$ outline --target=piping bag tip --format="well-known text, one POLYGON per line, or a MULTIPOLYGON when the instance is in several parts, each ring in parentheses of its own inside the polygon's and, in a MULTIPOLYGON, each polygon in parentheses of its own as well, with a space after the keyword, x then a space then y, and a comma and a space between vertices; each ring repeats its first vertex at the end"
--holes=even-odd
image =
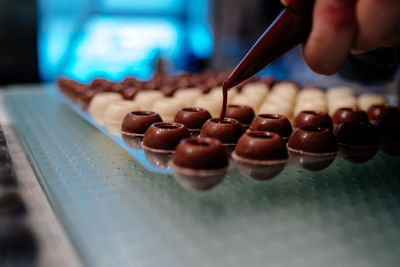
POLYGON ((314 1, 312 0, 290 0, 287 6, 263 34, 238 65, 228 77, 223 84, 223 88, 229 89, 241 83, 256 74, 267 66, 275 61, 294 47, 304 41, 310 33, 311 27, 312 9, 314 1))

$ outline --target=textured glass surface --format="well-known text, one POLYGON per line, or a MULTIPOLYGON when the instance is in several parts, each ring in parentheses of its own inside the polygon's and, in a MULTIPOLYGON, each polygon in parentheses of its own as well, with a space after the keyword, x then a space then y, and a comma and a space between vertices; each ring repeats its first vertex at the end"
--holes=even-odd
POLYGON ((28 92, 10 92, 5 95, 5 104, 35 169, 39 180, 59 218, 87 266, 262 266, 361 266, 397 266, 400 261, 400 163, 400 158, 390 157, 379 152, 375 158, 363 164, 353 164, 337 158, 329 168, 319 172, 305 171, 289 164, 278 177, 266 182, 257 182, 244 177, 232 170, 220 185, 208 192, 198 193, 189 192, 180 187, 171 175, 150 173, 113 141, 75 113, 55 94, 42 90, 28 92))

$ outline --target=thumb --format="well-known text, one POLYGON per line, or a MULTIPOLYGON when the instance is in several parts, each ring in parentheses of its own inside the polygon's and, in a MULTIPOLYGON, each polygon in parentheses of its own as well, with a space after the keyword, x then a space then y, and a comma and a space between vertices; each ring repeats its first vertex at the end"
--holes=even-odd
POLYGON ((285 6, 287 6, 289 4, 290 0, 281 0, 281 3, 285 6))

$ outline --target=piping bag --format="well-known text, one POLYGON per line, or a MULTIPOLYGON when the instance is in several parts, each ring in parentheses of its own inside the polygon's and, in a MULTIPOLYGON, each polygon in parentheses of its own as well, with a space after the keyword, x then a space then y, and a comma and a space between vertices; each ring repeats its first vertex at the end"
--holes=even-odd
POLYGON ((312 12, 314 0, 287 0, 287 6, 280 14, 271 25, 263 34, 226 80, 223 85, 224 102, 220 117, 221 122, 225 116, 227 92, 229 89, 237 85, 251 77, 282 56, 294 47, 306 40, 311 30, 312 12))

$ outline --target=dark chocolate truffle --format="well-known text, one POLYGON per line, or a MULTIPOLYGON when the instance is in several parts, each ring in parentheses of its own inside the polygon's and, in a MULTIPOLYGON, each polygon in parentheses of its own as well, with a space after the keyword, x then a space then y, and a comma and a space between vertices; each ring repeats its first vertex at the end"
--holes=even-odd
POLYGON ((133 100, 136 95, 140 90, 139 88, 135 87, 129 87, 124 89, 120 92, 122 96, 125 100, 133 100))
POLYGON ((189 138, 186 138, 181 141, 177 147, 174 155, 173 164, 182 168, 200 170, 219 169, 224 168, 228 166, 228 158, 226 153, 221 143, 218 139, 205 137, 193 137, 189 138))
POLYGON ((369 123, 355 122, 344 122, 339 124, 335 131, 335 136, 336 134, 339 150, 339 155, 345 159, 351 162, 357 163, 361 163, 367 161, 373 157, 377 152, 379 148, 380 139, 378 129, 374 125, 369 123))
POLYGON ((396 116, 399 112, 397 108, 389 105, 372 105, 368 110, 368 116, 370 123, 375 124, 376 124, 378 120, 384 117, 392 116, 396 116))
POLYGON ((232 156, 235 161, 238 168, 241 173, 257 180, 267 180, 275 176, 283 169, 288 157, 286 146, 281 137, 276 133, 271 132, 255 131, 249 130, 239 140, 232 156))
POLYGON ((234 119, 229 118, 225 118, 223 122, 216 118, 212 118, 207 121, 203 126, 200 135, 203 137, 209 137, 218 139, 225 145, 234 145, 240 137, 242 133, 242 130, 240 122, 234 119))
POLYGON ((383 117, 378 120, 376 124, 381 137, 381 147, 382 151, 389 155, 396 156, 400 156, 400 115, 398 112, 397 114, 393 113, 393 114, 383 117))
POLYGON ((288 143, 288 147, 292 149, 305 152, 321 154, 326 153, 332 153, 337 151, 337 145, 335 135, 329 129, 320 127, 308 126, 300 128, 296 128, 290 137, 288 143))
POLYGON ((247 126, 251 123, 255 116, 253 109, 249 106, 243 105, 228 105, 227 107, 225 116, 228 118, 232 118, 237 120, 244 125, 248 125, 247 126))
POLYGON ((125 117, 122 123, 121 131, 126 134, 144 135, 148 128, 154 123, 158 122, 162 122, 162 120, 158 113, 150 111, 135 111, 128 113, 125 117))
POLYGON ((151 125, 147 130, 144 136, 143 143, 143 147, 146 149, 161 151, 173 151, 181 139, 191 136, 188 130, 183 124, 179 123, 173 123, 159 122, 151 125))
POLYGON ((366 112, 360 109, 356 108, 340 108, 335 111, 335 112, 332 118, 333 120, 334 125, 336 126, 343 122, 350 122, 348 121, 355 122, 359 122, 368 123, 368 116, 366 112))
POLYGON ((337 149, 337 145, 335 136, 329 128, 325 128, 310 126, 306 126, 304 127, 295 129, 289 139, 288 144, 288 150, 291 160, 296 164, 305 169, 313 171, 321 170, 329 166, 333 161, 336 155, 337 149))
POLYGON ((280 136, 277 133, 260 131, 252 131, 251 130, 243 134, 236 145, 235 152, 236 155, 244 159, 265 161, 272 160, 283 160, 288 158, 286 147, 280 136))
POLYGON ((292 132, 292 128, 290 123, 288 119, 283 115, 273 114, 258 114, 254 119, 250 125, 250 130, 261 131, 265 131, 274 132, 278 134, 283 138, 289 138, 292 132))
POLYGON ((199 132, 200 130, 203 126, 206 121, 211 118, 210 114, 206 109, 202 108, 181 108, 177 113, 174 119, 174 122, 176 122, 184 124, 189 130, 190 131, 194 131, 199 132))
POLYGON ((307 126, 322 127, 327 128, 331 130, 333 130, 333 125, 332 120, 328 114, 329 113, 318 111, 301 111, 296 117, 293 127, 295 128, 299 128, 307 126))
POLYGON ((189 190, 207 190, 215 186, 221 182, 227 172, 229 163, 228 156, 221 142, 217 139, 205 137, 190 137, 182 140, 177 147, 173 159, 172 168, 176 179, 181 186, 189 190))

